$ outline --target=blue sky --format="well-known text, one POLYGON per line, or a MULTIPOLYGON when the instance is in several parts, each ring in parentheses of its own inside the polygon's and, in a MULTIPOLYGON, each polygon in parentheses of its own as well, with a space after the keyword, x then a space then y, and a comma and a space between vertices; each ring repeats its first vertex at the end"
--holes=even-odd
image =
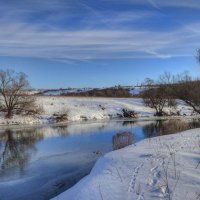
POLYGON ((11 68, 16 70, 26 72, 33 87, 38 88, 77 87, 97 87, 117 85, 131 85, 142 81, 147 77, 155 78, 165 71, 170 71, 173 73, 180 73, 186 70, 190 72, 194 77, 200 74, 200 67, 195 59, 196 50, 200 47, 200 3, 196 0, 100 0, 22 0, 18 1, 14 0, 0 0, 0 68, 3 69, 11 68))

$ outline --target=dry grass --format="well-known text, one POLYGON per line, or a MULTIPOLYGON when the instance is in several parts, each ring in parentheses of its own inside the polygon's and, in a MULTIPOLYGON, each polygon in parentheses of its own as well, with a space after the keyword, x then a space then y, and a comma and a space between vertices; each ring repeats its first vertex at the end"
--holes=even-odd
POLYGON ((132 144, 133 142, 133 134, 129 132, 121 132, 123 133, 118 133, 115 135, 114 135, 112 139, 113 149, 114 150, 120 149, 132 144))

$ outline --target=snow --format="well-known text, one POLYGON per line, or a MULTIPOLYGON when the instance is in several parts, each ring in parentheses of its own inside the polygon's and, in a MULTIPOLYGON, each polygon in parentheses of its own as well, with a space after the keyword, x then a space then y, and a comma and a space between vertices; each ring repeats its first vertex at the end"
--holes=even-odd
MULTIPOLYGON (((143 104, 143 100, 139 98, 106 98, 72 97, 50 96, 37 96, 37 101, 38 105, 42 106, 44 111, 40 116, 33 117, 29 116, 15 116, 11 119, 5 119, 2 112, 0 115, 0 125, 17 124, 43 124, 50 123, 54 122, 53 114, 67 114, 68 118, 68 121, 91 120, 100 120, 105 119, 116 118, 122 114, 122 110, 125 109, 137 112, 139 118, 148 118, 153 117, 154 113, 155 113, 154 109, 147 107, 143 104)), ((177 108, 180 112, 181 115, 185 115, 190 116, 192 113, 191 109, 182 102, 180 100, 177 108)), ((170 109, 166 108, 165 111, 170 113, 170 109)))
POLYGON ((136 85, 135 87, 129 88, 129 92, 133 95, 138 95, 146 89, 146 87, 140 87, 142 86, 138 87, 140 86, 137 87, 136 85))
POLYGON ((138 200, 172 199, 176 200, 191 199, 198 200, 200 195, 200 164, 200 138, 200 128, 191 130, 172 135, 162 136, 144 140, 134 145, 129 146, 123 149, 111 152, 100 158, 95 165, 90 174, 77 183, 76 185, 53 199, 54 200, 67 200, 65 199, 75 200, 129 200, 133 199, 138 200))

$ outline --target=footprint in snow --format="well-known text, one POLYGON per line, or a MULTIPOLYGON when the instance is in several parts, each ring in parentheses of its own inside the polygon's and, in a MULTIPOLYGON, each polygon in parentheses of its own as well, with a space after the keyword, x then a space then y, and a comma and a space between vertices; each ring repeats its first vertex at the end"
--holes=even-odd
POLYGON ((138 200, 144 200, 144 196, 143 195, 139 195, 137 199, 138 200))
POLYGON ((129 186, 128 192, 134 192, 135 188, 135 182, 140 169, 143 165, 143 164, 142 162, 139 166, 134 169, 131 180, 129 186))
POLYGON ((151 169, 150 171, 152 172, 156 170, 157 170, 158 166, 156 166, 152 168, 151 169))
POLYGON ((151 186, 155 186, 157 182, 157 180, 155 179, 149 178, 148 181, 148 185, 151 186))

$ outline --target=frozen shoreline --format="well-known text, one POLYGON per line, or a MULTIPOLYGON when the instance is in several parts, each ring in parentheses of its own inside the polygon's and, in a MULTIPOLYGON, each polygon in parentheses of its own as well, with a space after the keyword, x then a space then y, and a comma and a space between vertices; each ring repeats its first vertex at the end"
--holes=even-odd
MULTIPOLYGON (((134 120, 146 120, 172 118, 180 118, 184 117, 193 118, 198 116, 192 114, 192 110, 181 102, 179 102, 177 109, 180 112, 181 116, 157 117, 154 116, 155 111, 152 109, 144 105, 142 99, 136 98, 97 98, 75 97, 60 97, 39 96, 37 99, 38 104, 43 106, 44 112, 40 116, 34 117, 15 116, 11 119, 5 119, 2 112, 0 119, 0 127, 12 125, 38 125, 53 124, 57 123, 55 119, 55 115, 66 115, 68 119, 62 123, 85 121, 83 120, 93 121, 102 120, 119 119, 119 115, 122 115, 122 110, 125 109, 129 111, 133 111, 137 113, 138 118, 134 120)), ((165 108, 165 112, 171 113, 173 111, 168 108, 165 108)))
POLYGON ((129 146, 123 149, 111 152, 102 157, 97 161, 90 174, 84 178, 73 187, 53 199, 54 200, 62 200, 66 199, 75 200, 81 199, 82 200, 108 200, 106 199, 113 200, 132 199, 141 200, 146 199, 150 200, 159 199, 173 199, 180 200, 188 198, 189 199, 198 199, 200 180, 200 129, 194 129, 188 131, 166 136, 162 136, 144 140, 134 145, 129 146))
POLYGON ((49 127, 60 126, 75 125, 80 124, 78 125, 85 124, 102 123, 111 121, 112 122, 117 121, 115 122, 124 121, 131 121, 136 123, 140 122, 153 121, 151 122, 158 120, 179 120, 186 121, 191 120, 200 119, 200 116, 175 116, 161 117, 157 117, 151 116, 153 117, 140 117, 135 119, 133 118, 120 118, 108 119, 92 120, 83 121, 85 120, 74 121, 70 121, 57 123, 56 122, 52 123, 47 123, 21 124, 10 124, 4 125, 6 124, 0 124, 0 131, 2 131, 8 129, 8 128, 16 130, 24 128, 29 128, 27 129, 42 127, 49 127))

